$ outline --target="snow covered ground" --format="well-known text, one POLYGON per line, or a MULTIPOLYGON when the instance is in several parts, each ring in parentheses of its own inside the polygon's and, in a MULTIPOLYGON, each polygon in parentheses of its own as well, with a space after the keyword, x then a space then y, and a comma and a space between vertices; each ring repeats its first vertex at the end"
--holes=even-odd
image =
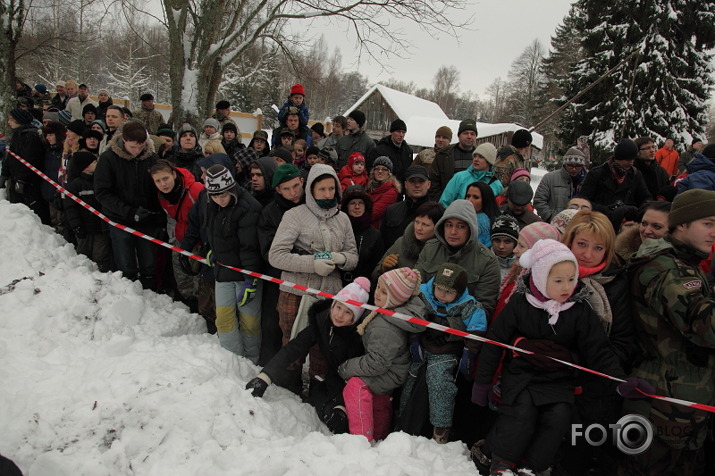
POLYGON ((96 266, 41 223, 27 207, 9 204, 0 190, 0 351, 0 453, 14 460, 26 476, 219 475, 259 474, 264 475, 458 475, 477 474, 464 445, 456 442, 441 446, 430 440, 395 433, 374 447, 360 436, 330 435, 310 407, 286 390, 271 385, 263 399, 255 399, 243 387, 260 369, 220 348, 216 338, 205 333, 204 321, 167 297, 150 292, 116 274, 98 273, 96 266))

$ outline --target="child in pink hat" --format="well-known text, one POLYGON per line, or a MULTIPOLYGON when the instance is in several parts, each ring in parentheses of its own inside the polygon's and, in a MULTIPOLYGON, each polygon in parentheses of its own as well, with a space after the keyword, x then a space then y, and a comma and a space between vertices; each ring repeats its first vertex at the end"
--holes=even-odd
MULTIPOLYGON (((392 408, 391 395, 393 390, 401 386, 406 380, 410 362, 410 356, 408 348, 408 333, 393 323, 382 314, 372 311, 357 328, 365 348, 365 355, 345 361, 338 369, 340 376, 347 380, 343 395, 347 412, 350 434, 363 434, 369 441, 382 440, 388 435, 392 417, 392 408)), ((374 299, 375 305, 385 309, 395 309, 405 304, 413 296, 418 295, 421 282, 420 273, 416 270, 405 267, 386 272, 379 277, 374 299)))

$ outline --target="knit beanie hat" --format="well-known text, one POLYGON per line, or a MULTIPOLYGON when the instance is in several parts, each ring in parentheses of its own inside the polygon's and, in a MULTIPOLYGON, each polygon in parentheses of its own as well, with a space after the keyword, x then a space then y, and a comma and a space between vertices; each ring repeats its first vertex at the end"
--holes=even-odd
POLYGON ((512 135, 511 145, 518 149, 527 147, 531 145, 533 139, 531 134, 528 130, 524 129, 519 129, 512 135))
POLYGON ((392 122, 390 128, 390 132, 399 131, 407 131, 407 127, 405 122, 402 120, 398 118, 392 122))
POLYGON ((271 186, 274 188, 279 186, 281 184, 300 176, 300 172, 297 167, 290 163, 285 163, 287 164, 282 164, 277 167, 274 173, 271 186))
POLYGON ((440 136, 448 138, 451 141, 453 134, 452 129, 447 126, 442 126, 437 129, 435 136, 440 136))
POLYGON ((97 108, 92 103, 88 103, 90 104, 86 104, 83 108, 82 113, 83 117, 87 112, 91 112, 95 114, 96 117, 97 112, 97 108))
POLYGON ((71 120, 71 113, 70 111, 65 109, 58 112, 58 116, 59 122, 66 126, 70 124, 71 120))
POLYGON ((206 177, 205 182, 207 193, 210 195, 218 195, 227 192, 235 186, 235 180, 227 168, 219 164, 214 164, 206 170, 206 177))
POLYGON ((364 128, 363 127, 366 121, 366 117, 364 113, 361 111, 357 110, 353 110, 349 115, 348 113, 348 118, 351 118, 356 121, 360 128, 364 128))
POLYGON ((70 177, 75 178, 79 176, 91 163, 97 160, 97 156, 89 152, 83 151, 79 151, 74 153, 69 163, 69 173, 70 177))
POLYGON ((384 307, 390 309, 401 306, 409 300, 411 296, 419 294, 419 287, 421 283, 421 274, 415 269, 411 269, 407 267, 403 267, 389 271, 381 275, 378 280, 387 291, 387 300, 384 307))
POLYGON ((703 149, 702 153, 704 156, 712 160, 715 159, 715 144, 709 144, 703 149))
POLYGON ((153 94, 149 93, 145 93, 141 95, 139 99, 141 101, 145 101, 154 100, 154 98, 153 94))
POLYGON ((495 219, 491 229, 491 238, 500 237, 505 237, 511 239, 516 243, 519 237, 519 226, 516 218, 510 215, 505 214, 499 216, 495 219))
POLYGON ((313 124, 310 129, 322 137, 325 137, 324 125, 322 123, 318 122, 318 123, 313 124))
POLYGON ((391 174, 393 170, 393 165, 391 160, 386 156, 378 156, 373 163, 373 168, 378 166, 382 166, 386 167, 389 171, 391 174))
POLYGON ((519 238, 523 239, 529 248, 533 247, 535 243, 539 240, 545 239, 560 240, 561 236, 557 228, 552 225, 545 222, 536 222, 524 227, 519 234, 519 238))
POLYGON ((221 131, 221 133, 226 132, 224 131, 230 130, 234 132, 236 134, 238 134, 238 130, 236 124, 230 121, 228 121, 222 126, 221 131))
POLYGON ((531 182, 531 176, 529 172, 525 169, 521 168, 517 168, 512 174, 510 179, 510 183, 516 180, 520 177, 527 177, 529 178, 529 182, 531 182))
POLYGON ((173 139, 176 137, 176 134, 172 128, 169 124, 160 124, 156 134, 158 136, 169 137, 173 139))
POLYGON ((567 150, 562 159, 562 163, 565 165, 582 165, 586 167, 587 163, 585 154, 580 150, 574 147, 572 147, 567 150))
POLYGON ((184 123, 178 130, 176 134, 176 135, 179 139, 186 133, 191 133, 196 139, 197 135, 196 130, 188 123, 184 123))
POLYGON ((354 165, 355 162, 360 161, 365 162, 365 158, 364 155, 358 152, 354 152, 349 156, 347 164, 350 168, 354 165))
POLYGON ((68 130, 78 135, 78 136, 82 136, 85 130, 85 125, 83 120, 76 120, 74 121, 73 121, 67 125, 67 130, 68 130))
POLYGON ((475 134, 478 134, 477 128, 476 121, 472 119, 467 119, 460 122, 458 130, 458 135, 466 131, 470 130, 475 132, 475 134))
POLYGON ((447 291, 455 290, 458 296, 461 296, 464 292, 467 286, 467 271, 462 267, 453 263, 445 263, 438 268, 434 278, 434 286, 447 291))
POLYGON ((290 151, 284 147, 277 147, 270 152, 269 157, 276 157, 282 160, 288 164, 292 164, 294 159, 290 151))
POLYGON ((32 115, 29 111, 17 108, 10 110, 10 114, 16 122, 17 121, 20 125, 26 125, 31 123, 33 119, 32 115))
POLYGON ((676 196, 672 204, 671 210, 668 216, 669 227, 673 228, 681 224, 689 223, 693 221, 712 216, 715 216, 715 191, 711 191, 702 189, 691 189, 676 196))
POLYGON ((215 106, 215 109, 219 110, 220 109, 230 109, 230 104, 229 102, 225 100, 220 100, 222 101, 217 102, 215 106))
POLYGON ((633 160, 637 157, 639 152, 638 147, 634 141, 630 139, 622 139, 616 146, 614 150, 614 160, 633 160))
POLYGON ((94 138, 98 140, 99 141, 103 140, 104 136, 104 134, 98 131, 89 129, 84 132, 83 136, 85 139, 90 138, 94 138))
POLYGON ((202 128, 209 126, 215 128, 217 132, 218 131, 220 130, 220 124, 217 119, 211 118, 209 118, 204 121, 202 128))
POLYGON ((519 259, 519 264, 523 267, 531 270, 531 279, 538 290, 543 296, 548 297, 546 289, 549 272, 553 266, 559 263, 568 261, 574 263, 574 277, 578 280, 578 264, 576 258, 566 245, 555 240, 549 239, 544 239, 536 242, 533 247, 523 253, 519 259))
POLYGON ((59 122, 59 117, 58 112, 54 111, 49 111, 44 113, 42 118, 43 120, 48 119, 51 121, 55 122, 59 122))
POLYGON ((483 143, 476 147, 471 156, 473 156, 478 154, 485 158, 490 165, 494 164, 496 159, 497 151, 496 147, 490 143, 483 143))
POLYGON ((362 316, 364 309, 356 305, 345 302, 347 300, 356 301, 365 304, 368 302, 371 285, 370 281, 364 277, 357 277, 354 281, 343 288, 335 295, 335 300, 333 303, 333 307, 336 301, 340 301, 353 312, 353 323, 357 322, 362 316))
POLYGON ((305 92, 304 87, 300 84, 294 84, 293 86, 292 84, 290 91, 290 95, 299 94, 305 96, 305 92))
POLYGON ((111 97, 109 90, 105 89, 102 89, 98 90, 97 94, 100 95, 104 93, 105 94, 109 97, 111 97))
POLYGON ((565 209, 560 212, 553 217, 550 223, 558 230, 561 235, 563 235, 572 218, 579 212, 579 210, 571 209, 565 209))
MULTIPOLYGON (((92 121, 91 125, 96 124, 98 124, 106 134, 107 127, 104 121, 100 119, 94 119, 96 120, 92 121)), ((172 133, 173 135, 173 130, 172 133)))
POLYGON ((47 89, 46 85, 42 84, 43 83, 39 83, 34 86, 34 89, 38 92, 42 94, 46 94, 47 93, 47 89))

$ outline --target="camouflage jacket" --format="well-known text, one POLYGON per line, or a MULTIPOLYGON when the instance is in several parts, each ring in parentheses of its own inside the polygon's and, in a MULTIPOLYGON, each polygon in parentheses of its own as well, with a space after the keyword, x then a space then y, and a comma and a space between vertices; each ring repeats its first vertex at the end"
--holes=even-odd
POLYGON ((525 168, 525 160, 513 146, 509 145, 506 145, 498 149, 495 163, 493 165, 493 172, 496 178, 500 180, 505 190, 509 183, 512 175, 515 170, 519 168, 525 168))
POLYGON ((633 376, 646 379, 656 387, 658 393, 706 404, 713 404, 715 400, 715 385, 713 372, 715 368, 715 298, 698 264, 706 255, 666 235, 662 240, 646 239, 630 263, 631 281, 636 338, 643 353, 643 360, 636 365, 633 376))

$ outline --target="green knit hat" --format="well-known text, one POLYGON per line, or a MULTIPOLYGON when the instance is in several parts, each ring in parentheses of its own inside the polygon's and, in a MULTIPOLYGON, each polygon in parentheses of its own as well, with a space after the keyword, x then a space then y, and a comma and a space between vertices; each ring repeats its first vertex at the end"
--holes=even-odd
POLYGON ((288 181, 300 176, 300 172, 298 168, 292 164, 286 163, 288 164, 282 164, 276 168, 273 176, 272 183, 273 188, 277 187, 281 184, 288 181))
POLYGON ((467 286, 467 273, 465 269, 457 264, 450 263, 446 263, 439 267, 435 275, 434 282, 434 287, 439 287, 445 290, 455 290, 458 296, 461 296, 467 286))
POLYGON ((676 196, 675 200, 673 201, 671 210, 668 217, 669 221, 669 227, 673 228, 679 225, 687 223, 707 217, 715 216, 715 191, 711 191, 700 189, 692 189, 676 196))

